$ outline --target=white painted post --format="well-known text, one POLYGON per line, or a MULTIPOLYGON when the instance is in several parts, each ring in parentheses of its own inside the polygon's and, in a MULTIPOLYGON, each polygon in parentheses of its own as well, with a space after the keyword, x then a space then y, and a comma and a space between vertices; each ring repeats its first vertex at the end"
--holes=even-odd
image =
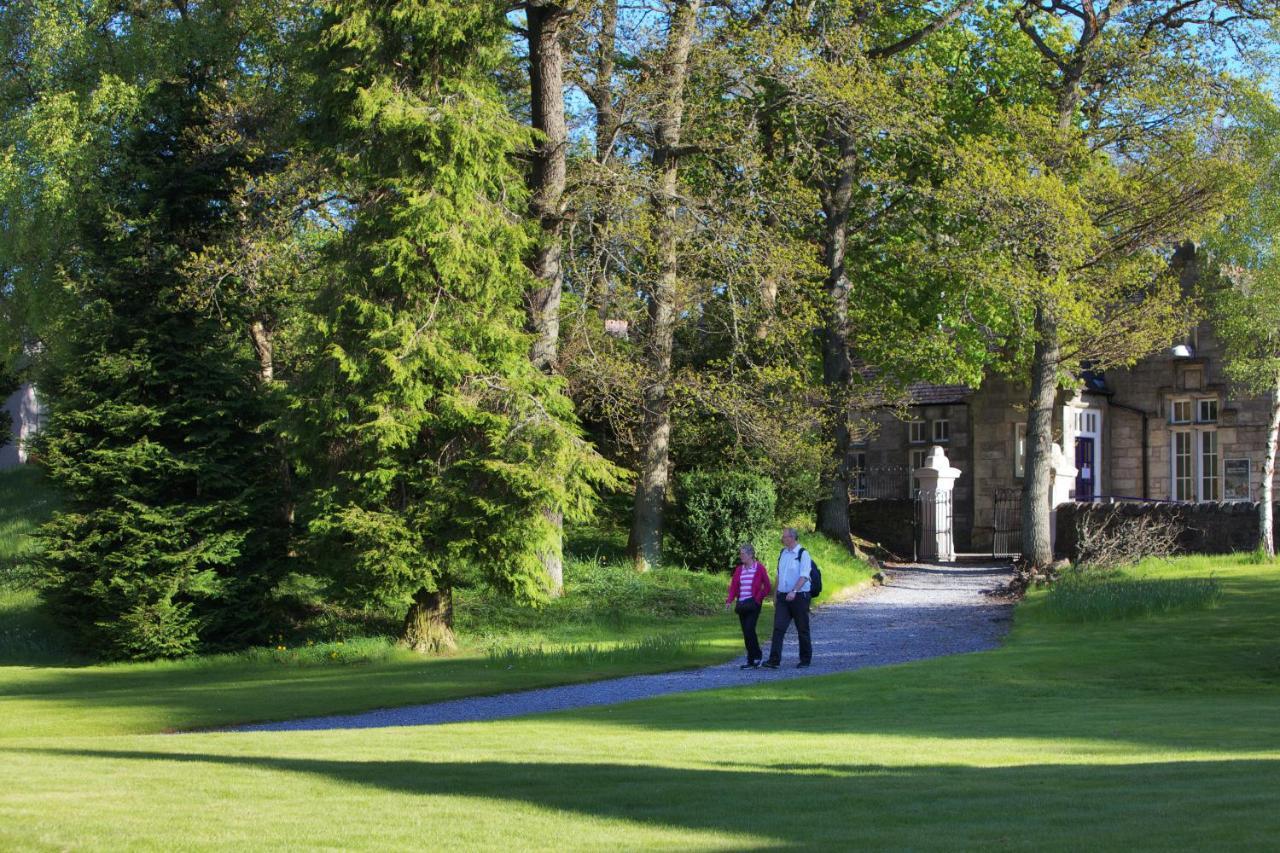
POLYGON ((948 562, 955 560, 952 495, 955 482, 962 472, 951 465, 941 445, 933 445, 923 467, 915 470, 912 474, 919 484, 921 505, 920 510, 923 529, 919 556, 924 559, 948 562))

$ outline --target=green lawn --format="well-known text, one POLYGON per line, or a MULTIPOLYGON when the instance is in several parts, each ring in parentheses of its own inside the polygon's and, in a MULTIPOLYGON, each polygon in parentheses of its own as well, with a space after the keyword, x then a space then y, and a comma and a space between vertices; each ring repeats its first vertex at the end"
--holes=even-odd
MULTIPOLYGON (((69 718, 56 737, 9 736, 0 743, 0 762, 10 783, 0 795, 0 848, 402 847, 527 849, 832 847, 1081 849, 1274 847, 1280 819, 1280 569, 1235 558, 1185 560, 1144 570, 1149 577, 1218 577, 1222 595, 1216 607, 1134 619, 1075 623, 1049 611, 1039 591, 1020 607, 1013 636, 1001 650, 850 674, 813 678, 488 724, 346 732, 84 737, 69 718)), ((26 698, 21 713, 40 714, 39 699, 26 698)), ((51 700, 85 709, 86 697, 51 700)))
MULTIPOLYGON (((345 641, 287 642, 286 647, 149 664, 88 665, 67 650, 66 640, 38 607, 38 596, 8 568, 31 544, 27 536, 53 503, 35 468, 0 472, 0 608, 0 738, 148 733, 363 710, 703 665, 739 656, 742 644, 736 618, 722 609, 727 577, 673 567, 637 577, 625 563, 617 531, 581 530, 566 568, 566 596, 539 610, 512 605, 490 591, 460 593, 457 610, 461 651, 448 657, 427 658, 399 649, 386 637, 349 637, 345 641)), ((816 536, 805 542, 824 568, 825 584, 832 594, 866 583, 872 570, 816 536)), ((760 544, 763 560, 776 562, 777 542, 760 544)))

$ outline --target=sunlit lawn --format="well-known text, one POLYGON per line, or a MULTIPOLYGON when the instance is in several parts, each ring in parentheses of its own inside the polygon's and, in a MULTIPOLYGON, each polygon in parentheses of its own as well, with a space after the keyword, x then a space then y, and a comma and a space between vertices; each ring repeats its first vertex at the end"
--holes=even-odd
MULTIPOLYGON (((0 738, 54 735, 143 733, 356 711, 710 664, 740 655, 742 643, 735 616, 721 612, 708 616, 638 619, 621 624, 550 626, 506 633, 507 646, 466 645, 457 655, 426 659, 377 639, 278 651, 271 649, 248 655, 226 655, 171 662, 104 665, 0 665, 0 738), (525 650, 513 663, 506 652, 525 650)), ((40 625, 32 599, 16 592, 10 599, 9 625, 40 625)), ((842 568, 830 561, 833 589, 863 581, 869 570, 850 561, 842 568)), ((0 625, 4 625, 6 599, 0 598, 0 625)))
POLYGON ((10 783, 0 795, 0 847, 143 848, 273 847, 414 848, 733 848, 802 846, 919 848, 1130 849, 1273 847, 1280 831, 1280 569, 1236 559, 1198 559, 1146 571, 1166 577, 1217 574, 1224 594, 1217 607, 1142 619, 1078 624, 1053 620, 1037 594, 1019 610, 1012 639, 999 651, 849 674, 806 679, 498 723, 347 732, 78 737, 70 725, 60 737, 10 737, 0 743, 0 762, 10 783))
MULTIPOLYGON (((617 531, 583 531, 567 570, 567 597, 539 611, 511 605, 500 595, 469 590, 459 597, 459 652, 445 657, 427 658, 397 648, 386 637, 368 637, 158 663, 94 665, 68 651, 65 638, 38 607, 37 593, 6 578, 5 569, 32 546, 28 535, 53 504, 37 469, 23 468, 0 472, 0 738, 147 733, 357 711, 696 666, 723 661, 742 653, 736 618, 720 607, 729 576, 673 568, 641 580, 620 564, 617 531)), ((835 544, 811 537, 805 543, 822 562, 830 595, 865 583, 873 570, 847 557, 835 544)), ((778 543, 761 543, 765 560, 776 560, 778 543)))

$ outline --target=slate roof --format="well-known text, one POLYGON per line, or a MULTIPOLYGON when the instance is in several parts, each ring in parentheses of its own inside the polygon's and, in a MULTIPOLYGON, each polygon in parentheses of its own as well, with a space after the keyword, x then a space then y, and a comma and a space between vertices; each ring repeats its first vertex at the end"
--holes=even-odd
POLYGON ((966 402, 973 392, 969 386, 961 384, 946 384, 914 383, 907 388, 911 405, 915 406, 953 404, 966 402))

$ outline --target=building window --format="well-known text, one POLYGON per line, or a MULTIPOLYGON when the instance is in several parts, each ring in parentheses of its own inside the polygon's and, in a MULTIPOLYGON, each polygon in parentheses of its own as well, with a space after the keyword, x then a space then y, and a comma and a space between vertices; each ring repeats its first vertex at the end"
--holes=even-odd
POLYGON ((909 428, 910 443, 914 444, 927 443, 927 422, 921 419, 910 421, 909 428))
POLYGON ((864 451, 851 454, 851 491, 856 498, 867 498, 867 476, 866 455, 864 451))
POLYGON ((1172 400, 1170 406, 1170 423, 1177 424, 1184 424, 1191 423, 1192 419, 1192 402, 1188 399, 1172 400))
POLYGON ((1218 400, 1215 398, 1201 399, 1197 401, 1197 422, 1206 424, 1217 423, 1218 419, 1218 400))
POLYGON ((1216 431, 1202 431, 1200 435, 1200 469, 1201 479, 1200 500, 1205 501, 1217 501, 1221 499, 1220 486, 1221 482, 1218 446, 1218 435, 1216 431))
POLYGON ((1217 430, 1212 429, 1198 430, 1184 429, 1172 432, 1172 475, 1173 481, 1172 498, 1179 501, 1222 501, 1222 467, 1217 430))
POLYGON ((950 428, 949 420, 945 419, 933 420, 933 439, 935 443, 939 443, 948 442, 950 437, 950 428))
POLYGON ((1173 433, 1173 477, 1174 483, 1173 496, 1175 500, 1184 501, 1195 501, 1195 490, 1193 442, 1194 434, 1189 431, 1179 431, 1173 433))
POLYGON ((1015 424, 1014 449, 1014 476, 1022 479, 1025 475, 1026 428, 1026 424, 1022 422, 1015 424))

